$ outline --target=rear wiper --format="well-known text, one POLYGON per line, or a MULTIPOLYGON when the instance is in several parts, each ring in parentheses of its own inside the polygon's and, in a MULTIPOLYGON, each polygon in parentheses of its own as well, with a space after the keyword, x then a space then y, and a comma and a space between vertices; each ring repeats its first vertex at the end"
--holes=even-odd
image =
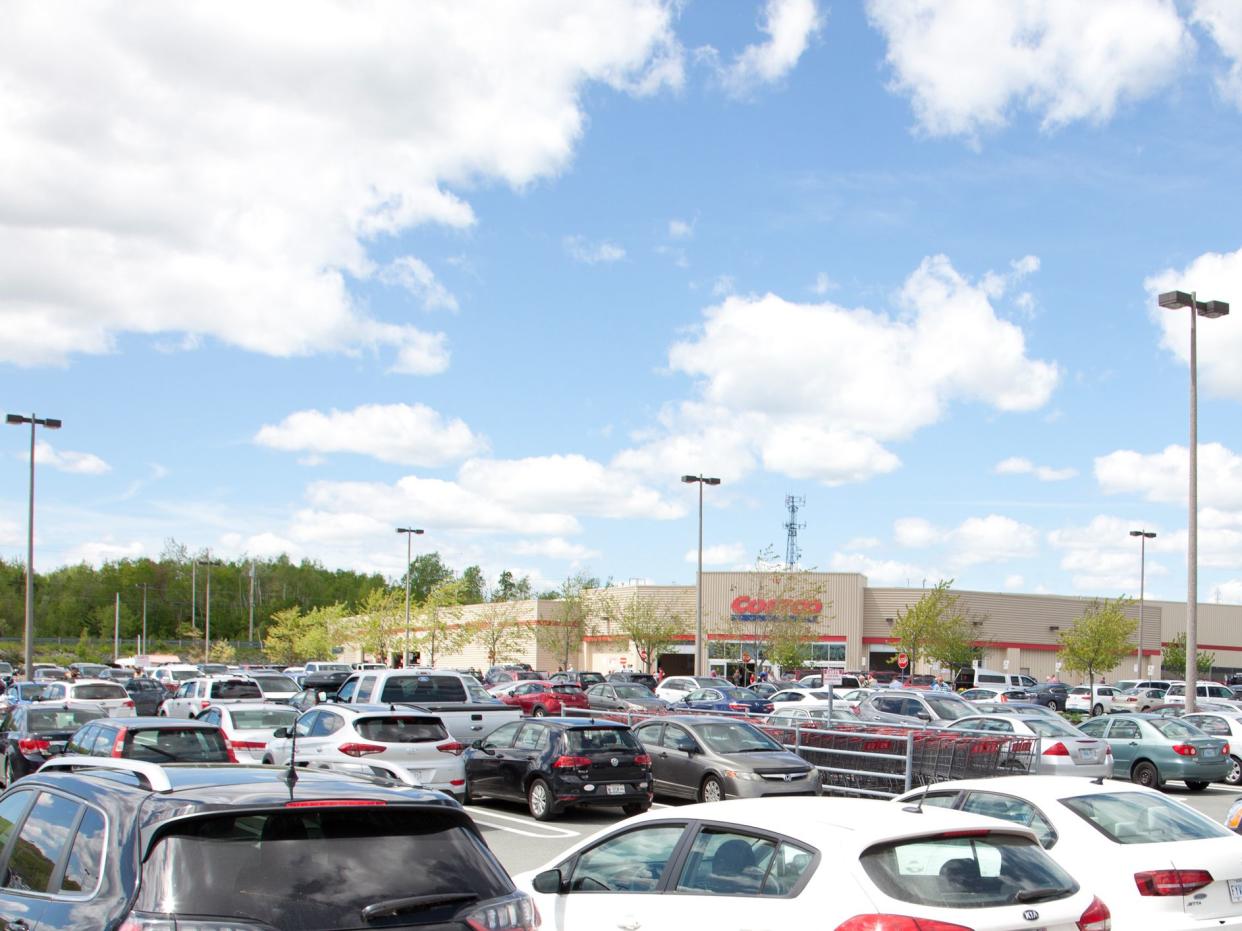
POLYGON ((1038 887, 1038 888, 1019 890, 1013 897, 1014 903, 1027 903, 1036 902, 1064 895, 1069 891, 1060 887, 1038 887))
POLYGON ((434 894, 388 899, 364 907, 361 911, 362 918, 369 922, 377 918, 395 915, 404 912, 423 910, 445 905, 478 901, 479 895, 471 893, 447 893, 445 894, 434 894))

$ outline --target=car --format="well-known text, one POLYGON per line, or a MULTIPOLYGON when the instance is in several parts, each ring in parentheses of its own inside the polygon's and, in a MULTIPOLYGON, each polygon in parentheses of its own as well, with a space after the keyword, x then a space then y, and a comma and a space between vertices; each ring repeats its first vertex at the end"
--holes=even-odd
MULTIPOLYGON (((1196 707, 1204 700, 1233 705, 1237 710, 1242 710, 1242 703, 1237 698, 1236 694, 1229 687, 1217 682, 1199 682, 1196 686, 1196 707)), ((1170 704, 1185 704, 1185 683, 1178 681, 1170 684, 1166 692, 1164 702, 1170 704)))
POLYGON ((1029 696, 1026 690, 994 687, 976 687, 959 693, 964 700, 972 702, 994 702, 1027 701, 1029 696))
POLYGON ((212 705, 198 715, 198 722, 219 727, 235 757, 239 763, 262 763, 269 743, 277 729, 291 727, 299 716, 297 710, 284 703, 246 703, 212 705))
POLYGON ((580 687, 572 685, 555 685, 549 682, 520 682, 515 688, 497 696, 503 703, 520 707, 524 715, 540 716, 561 714, 564 709, 571 708, 587 709, 589 705, 587 697, 580 687))
POLYGON ((659 684, 655 674, 629 669, 624 669, 607 674, 606 681, 617 682, 628 682, 637 683, 646 686, 654 691, 659 684))
POLYGON ((234 671, 230 669, 229 664, 204 662, 196 664, 196 667, 199 671, 200 676, 210 677, 211 676, 230 676, 235 675, 234 671))
MULTIPOLYGON (((310 675, 320 673, 344 673, 348 674, 352 672, 350 664, 337 661, 309 661, 304 664, 303 670, 306 675, 310 675)), ((385 669, 388 667, 380 665, 378 669, 385 669)))
POLYGON ((286 703, 296 695, 300 690, 295 682, 290 678, 280 673, 256 671, 246 673, 246 677, 258 684, 264 700, 268 702, 286 703))
POLYGON ((551 675, 548 680, 556 684, 574 684, 585 690, 592 685, 606 681, 601 673, 590 671, 583 671, 569 672, 561 671, 551 675))
POLYGON ((1135 713, 1107 718, 1099 717, 1083 723, 1079 728, 1085 735, 1107 740, 1113 752, 1115 778, 1128 778, 1137 784, 1158 789, 1168 780, 1182 780, 1191 791, 1203 791, 1211 782, 1224 780, 1232 766, 1228 742, 1206 734, 1198 728, 1179 719, 1149 714, 1135 713))
POLYGON ((99 679, 106 669, 110 668, 105 665, 97 663, 78 662, 69 664, 68 669, 74 678, 81 679, 99 679))
POLYGON ((765 698, 771 698, 771 696, 788 687, 783 684, 779 686, 767 681, 760 680, 750 684, 748 688, 765 698))
POLYGON ((1114 686, 1120 691, 1128 691, 1132 689, 1153 689, 1161 691, 1167 691, 1172 682, 1169 680, 1137 680, 1121 679, 1114 686))
POLYGON ((1014 715, 997 714, 967 717, 951 722, 945 730, 1032 737, 1036 743, 1027 772, 1043 774, 1104 778, 1113 775, 1112 749, 1106 741, 1086 735, 1064 720, 1051 718, 1045 715, 1014 715))
POLYGON ((585 718, 539 717, 503 724, 482 740, 475 741, 465 753, 466 804, 472 804, 482 797, 526 802, 530 815, 540 821, 550 820, 570 806, 620 806, 628 816, 648 810, 652 800, 652 759, 625 725, 616 722, 585 718))
POLYGON ((50 683, 41 700, 47 702, 65 702, 90 705, 98 708, 106 714, 115 717, 131 717, 136 714, 135 703, 123 686, 118 683, 102 680, 79 679, 70 681, 50 683))
POLYGON ((1110 713, 1139 712, 1146 712, 1155 707, 1164 703, 1165 690, 1150 688, 1132 688, 1121 691, 1113 697, 1110 713))
POLYGON ((1192 714, 1182 715, 1181 720, 1198 728, 1208 735, 1225 739, 1230 747, 1229 753, 1230 769, 1222 781, 1229 786, 1242 785, 1242 712, 1227 711, 1198 711, 1192 714))
POLYGON ((32 680, 36 682, 63 681, 70 679, 68 670, 64 668, 56 666, 41 666, 36 663, 32 680))
POLYGON ((522 715, 521 706, 478 700, 478 684, 456 672, 427 668, 412 668, 356 673, 340 686, 335 695, 335 701, 362 704, 392 704, 412 706, 436 714, 456 740, 467 743, 485 736, 497 726, 522 715))
POLYGON ((8 708, 22 702, 41 701, 52 683, 48 682, 16 682, 9 685, 0 697, 0 708, 8 708))
POLYGON ((747 689, 731 686, 719 686, 691 691, 672 706, 677 710, 689 710, 727 712, 749 715, 768 715, 774 710, 773 703, 747 689))
MULTIPOLYGON (((839 676, 828 675, 827 684, 837 689, 854 689, 864 687, 856 674, 846 674, 839 676)), ((821 689, 826 687, 824 676, 820 674, 812 674, 803 677, 796 682, 796 687, 802 688, 821 689)))
POLYGON ((841 692, 834 691, 833 695, 834 699, 834 703, 838 702, 852 709, 856 709, 860 702, 876 690, 869 688, 859 688, 857 689, 848 689, 841 692))
POLYGON ((528 667, 523 668, 505 669, 493 669, 484 677, 483 684, 487 686, 518 681, 543 681, 547 679, 546 675, 540 672, 532 670, 528 667))
POLYGON ((538 921, 527 895, 518 892, 463 810, 440 794, 331 772, 301 771, 293 782, 284 771, 254 767, 164 767, 127 759, 64 757, 0 796, 0 816, 11 841, 4 853, 5 886, 0 890, 0 927, 67 931, 195 929, 199 931, 394 927, 414 914, 419 927, 535 929, 538 921), (341 882, 346 871, 361 870, 358 881, 341 882))
POLYGON ((164 687, 148 676, 134 676, 121 680, 117 680, 133 702, 135 714, 141 716, 152 716, 157 715, 160 705, 168 694, 164 687))
POLYGON ((655 793, 710 802, 728 798, 821 793, 821 780, 818 770, 753 724, 732 718, 695 715, 673 715, 650 720, 636 726, 633 732, 651 757, 655 793))
POLYGON ((236 758, 218 726, 185 719, 139 717, 125 719, 101 718, 78 729, 69 739, 65 752, 70 755, 134 759, 156 763, 237 763, 236 758))
MULTIPOLYGON (((1147 713, 1163 717, 1169 717, 1180 718, 1187 713, 1184 701, 1175 703, 1162 703, 1150 707, 1147 713)), ((1234 713, 1239 710, 1236 704, 1203 699, 1196 701, 1196 711, 1205 711, 1234 713)))
MULTIPOLYGON (((830 727, 834 724, 856 725, 860 723, 856 714, 842 703, 834 702, 830 710, 828 703, 816 703, 797 706, 787 706, 774 712, 767 717, 764 723, 765 728, 780 728, 784 729, 805 728, 821 729, 830 727)), ((785 740, 785 734, 780 739, 785 740)))
POLYGON ((1054 706, 1041 703, 1012 701, 1002 702, 973 702, 975 714, 1008 714, 1041 715, 1059 720, 1065 720, 1054 706))
POLYGON ((701 688, 718 686, 728 684, 726 680, 717 677, 705 676, 671 676, 663 679, 658 683, 654 690, 657 697, 670 703, 674 703, 686 695, 701 688))
POLYGON ((71 736, 81 725, 104 716, 102 711, 88 706, 78 707, 21 704, 0 716, 0 752, 3 756, 3 762, 0 766, 0 783, 6 786, 36 771, 50 758, 63 752, 71 736))
POLYGON ((13 665, 7 662, 0 661, 0 683, 7 686, 14 681, 15 675, 13 665))
POLYGON ((249 678, 218 676, 214 677, 201 677, 182 682, 173 696, 166 698, 158 714, 167 717, 192 718, 210 705, 228 701, 263 702, 263 696, 259 686, 249 678))
POLYGON ((1077 686, 1070 688, 1067 697, 1065 710, 1082 712, 1095 716, 1103 714, 1111 710, 1113 700, 1117 693, 1116 689, 1107 685, 1094 685, 1094 692, 1091 686, 1077 686))
POLYGON ((385 663, 364 661, 362 662, 356 662, 349 664, 351 670, 355 671, 378 670, 390 668, 385 663))
POLYGON ((1028 775, 942 782, 900 795, 890 805, 897 808, 921 804, 924 811, 947 807, 1031 827, 1051 858, 1105 901, 1112 914, 1114 928, 1150 931, 1187 931, 1192 928, 1242 928, 1242 905, 1231 892, 1241 872, 1242 842, 1226 828, 1179 801, 1149 788, 1109 781, 1028 775))
POLYGON ((201 673, 196 666, 185 664, 168 664, 150 669, 150 676, 159 683, 170 693, 176 692, 182 682, 201 677, 201 673))
POLYGON ((599 682, 587 688, 585 692, 589 708, 596 710, 654 712, 667 711, 670 705, 645 686, 634 683, 599 682))
POLYGON ((792 707, 801 702, 819 702, 837 698, 826 690, 795 688, 788 688, 764 697, 772 704, 774 711, 778 711, 785 707, 792 707))
POLYGON ((856 712, 862 720, 879 723, 914 725, 931 724, 940 726, 951 721, 979 713, 979 706, 965 700, 955 693, 934 691, 882 689, 870 694, 857 705, 856 712))
POLYGON ((973 813, 928 808, 917 812, 883 802, 852 799, 783 798, 734 800, 650 811, 582 839, 543 867, 515 876, 516 884, 534 898, 546 931, 619 928, 665 931, 695 927, 733 929, 822 928, 841 931, 968 931, 963 923, 981 931, 1046 928, 1104 931, 1110 927, 1108 907, 1040 847, 1031 829, 973 813))

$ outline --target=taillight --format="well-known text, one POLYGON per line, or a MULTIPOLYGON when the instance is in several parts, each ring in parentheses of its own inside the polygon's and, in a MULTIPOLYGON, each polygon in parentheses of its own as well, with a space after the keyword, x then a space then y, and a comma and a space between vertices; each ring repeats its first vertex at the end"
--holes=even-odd
POLYGON ((221 739, 223 740, 227 756, 229 762, 234 763, 238 763, 240 762, 234 752, 234 748, 230 741, 221 734, 221 739))
POLYGON ((18 742, 19 750, 24 753, 47 753, 50 749, 50 742, 46 740, 38 738, 21 738, 18 742))
POLYGON ((267 744, 263 741, 246 741, 234 740, 229 742, 231 747, 235 749, 254 750, 259 750, 266 749, 267 744))
POLYGON ((731 702, 729 705, 730 710, 740 712, 744 712, 748 710, 748 706, 744 704, 735 702, 731 702))
POLYGON ((134 708, 135 704, 133 700, 128 699, 123 701, 122 706, 128 708, 134 708))
POLYGON ((338 750, 346 755, 356 758, 366 755, 382 753, 386 750, 386 746, 352 742, 339 745, 338 750))
POLYGON ((441 752, 450 753, 456 756, 460 756, 466 748, 466 745, 456 741, 437 745, 437 749, 441 752))
POLYGON ((649 766, 652 762, 650 755, 644 753, 634 757, 634 764, 640 766, 649 766))
POLYGON ((1140 872, 1133 876, 1140 895, 1145 896, 1179 896, 1191 893, 1212 883, 1213 877, 1208 870, 1184 870, 1173 869, 1140 872))
POLYGON ((516 892, 508 896, 478 905, 468 913, 461 917, 472 931, 537 931, 540 924, 540 916, 532 899, 523 893, 516 892))
POLYGON ((885 914, 857 915, 836 927, 836 931, 973 931, 968 927, 925 918, 916 918, 908 916, 885 914))
POLYGON ((1228 756, 1230 753, 1230 746, 1228 742, 1225 742, 1222 751, 1222 755, 1228 756))
POLYGON ((1070 752, 1063 742, 1058 741, 1043 751, 1042 755, 1053 756, 1070 756, 1070 752))
POLYGON ((204 700, 200 700, 200 709, 204 709, 208 708, 210 704, 210 700, 206 699, 202 699, 204 700))
POLYGON ((1187 744, 1175 744, 1172 748, 1177 754, 1184 756, 1196 756, 1198 751, 1193 745, 1187 744))
POLYGON ((169 931, 174 927, 181 927, 198 931, 259 931, 263 931, 269 926, 231 919, 220 921, 201 919, 193 919, 191 924, 179 919, 176 924, 165 917, 131 915, 123 920, 116 931, 169 931))
POLYGON ((1112 926, 1110 912, 1106 905, 1096 896, 1092 902, 1077 921, 1077 928, 1081 931, 1111 931, 1112 926))
POLYGON ((552 768, 564 769, 573 768, 589 768, 591 764, 590 758, 582 756, 577 756, 563 755, 552 764, 552 768))
POLYGON ((117 734, 111 752, 112 758, 121 758, 123 754, 124 746, 127 733, 127 728, 123 727, 118 729, 117 734))

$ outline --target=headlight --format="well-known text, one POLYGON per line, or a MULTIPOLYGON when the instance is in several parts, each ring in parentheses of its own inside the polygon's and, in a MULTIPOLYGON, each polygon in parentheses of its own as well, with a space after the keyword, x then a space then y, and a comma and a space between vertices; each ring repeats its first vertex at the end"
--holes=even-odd
POLYGON ((732 770, 724 770, 724 775, 730 778, 746 781, 759 781, 763 778, 757 773, 732 770))

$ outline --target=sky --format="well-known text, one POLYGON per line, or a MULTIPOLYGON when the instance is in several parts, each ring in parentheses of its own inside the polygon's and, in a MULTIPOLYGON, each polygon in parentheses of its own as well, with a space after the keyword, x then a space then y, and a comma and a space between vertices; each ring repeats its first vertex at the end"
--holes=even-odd
MULTIPOLYGON (((1130 529, 1148 528, 1147 596, 1186 598, 1190 311, 1158 309, 1156 294, 1174 288, 1233 303, 1235 314, 1199 322, 1200 599, 1242 603, 1242 5, 1230 0, 764 0, 554 0, 511 2, 68 3, 33 0, 9 5, 0 42, 0 397, 5 412, 62 419, 63 429, 37 432, 36 569, 160 555, 169 539, 227 559, 281 555, 398 578, 406 556, 398 526, 423 527, 414 552, 438 551, 451 566, 529 574, 540 589, 580 571, 619 582, 694 583, 699 492, 681 474, 721 477, 704 495, 704 568, 749 568, 767 546, 785 554, 785 496, 802 497, 801 567, 865 573, 868 583, 1112 597, 1139 594, 1140 551, 1130 529)), ((30 428, 0 432, 0 558, 25 561, 30 428)))

